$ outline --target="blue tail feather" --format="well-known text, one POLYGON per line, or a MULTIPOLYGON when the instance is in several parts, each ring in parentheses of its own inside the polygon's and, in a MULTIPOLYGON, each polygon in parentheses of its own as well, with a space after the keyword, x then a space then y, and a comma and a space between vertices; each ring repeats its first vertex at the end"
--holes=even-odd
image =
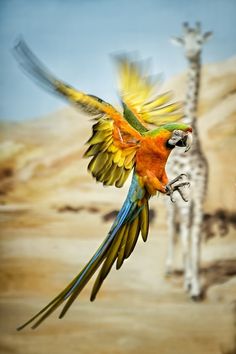
MULTIPOLYGON (((89 269, 94 263, 97 259, 99 257, 107 250, 115 237, 117 233, 127 220, 133 217, 134 210, 136 209, 138 200, 135 200, 134 197, 138 189, 139 193, 141 188, 137 178, 136 174, 134 173, 129 191, 126 199, 113 224, 107 237, 94 255, 88 263, 78 279, 64 297, 65 300, 70 296, 83 278, 86 274, 89 269)), ((142 198, 143 198, 143 193, 141 194, 142 198)))
MULTIPOLYGON (((129 191, 126 199, 111 228, 106 238, 94 255, 84 268, 65 289, 46 306, 34 316, 24 324, 17 329, 20 330, 35 320, 37 321, 31 328, 35 328, 42 322, 66 300, 68 301, 65 304, 59 317, 63 317, 73 302, 104 260, 107 256, 111 248, 120 236, 121 229, 131 222, 137 216, 143 208, 138 206, 138 202, 145 197, 145 191, 140 184, 137 175, 134 173, 129 191)), ((103 277, 93 298, 93 300, 104 279, 103 277)), ((114 262, 115 258, 112 261, 114 262)))

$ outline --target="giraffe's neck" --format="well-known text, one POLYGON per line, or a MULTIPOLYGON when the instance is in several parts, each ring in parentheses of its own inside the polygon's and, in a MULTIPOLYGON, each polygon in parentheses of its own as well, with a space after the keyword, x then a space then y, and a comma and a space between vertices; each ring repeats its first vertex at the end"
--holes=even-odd
POLYGON ((200 68, 201 66, 200 55, 199 55, 193 59, 188 59, 189 66, 187 76, 187 92, 185 102, 185 115, 184 122, 192 126, 194 133, 194 143, 195 147, 200 145, 198 134, 197 123, 197 112, 198 100, 200 81, 200 68))
POLYGON ((188 59, 189 69, 188 67, 187 78, 187 92, 185 102, 185 122, 189 124, 193 124, 196 119, 197 113, 198 96, 199 92, 200 78, 200 56, 199 56, 192 59, 188 59))

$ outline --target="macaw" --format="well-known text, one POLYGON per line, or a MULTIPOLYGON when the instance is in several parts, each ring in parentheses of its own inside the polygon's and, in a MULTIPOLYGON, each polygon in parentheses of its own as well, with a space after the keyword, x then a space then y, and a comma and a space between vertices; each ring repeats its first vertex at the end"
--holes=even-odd
POLYGON ((86 94, 77 90, 54 77, 30 50, 22 39, 14 48, 14 52, 22 68, 47 89, 59 94, 85 112, 96 119, 91 137, 87 142, 89 146, 84 156, 92 158, 87 168, 94 177, 105 185, 114 185, 119 188, 123 186, 128 176, 133 171, 132 181, 125 201, 104 241, 86 265, 64 290, 39 312, 18 328, 19 331, 34 321, 33 329, 39 326, 60 305, 65 302, 59 318, 63 317, 82 290, 96 271, 100 269, 92 290, 90 300, 94 301, 101 286, 116 261, 116 269, 120 268, 125 260, 131 255, 137 242, 140 232, 143 240, 147 241, 149 226, 149 199, 158 192, 168 195, 172 198, 174 191, 178 191, 183 198, 181 188, 190 184, 182 173, 169 183, 165 168, 168 157, 175 146, 185 147, 186 152, 190 147, 192 138, 192 127, 178 121, 182 116, 179 103, 170 103, 170 93, 156 94, 157 81, 144 73, 143 68, 138 62, 130 61, 128 57, 117 57, 120 81, 120 95, 123 108, 123 113, 108 103, 93 95, 86 94), (154 129, 149 130, 149 123, 158 126, 154 129))

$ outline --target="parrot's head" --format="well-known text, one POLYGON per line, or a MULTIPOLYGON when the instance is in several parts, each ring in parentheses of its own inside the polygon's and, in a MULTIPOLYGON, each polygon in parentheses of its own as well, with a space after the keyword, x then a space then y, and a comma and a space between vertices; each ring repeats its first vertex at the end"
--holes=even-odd
POLYGON ((181 147, 185 147, 185 152, 189 150, 192 144, 192 128, 189 126, 185 124, 181 123, 180 124, 176 123, 171 123, 173 124, 166 124, 166 125, 162 127, 171 133, 171 135, 167 142, 167 146, 172 149, 176 146, 181 147))

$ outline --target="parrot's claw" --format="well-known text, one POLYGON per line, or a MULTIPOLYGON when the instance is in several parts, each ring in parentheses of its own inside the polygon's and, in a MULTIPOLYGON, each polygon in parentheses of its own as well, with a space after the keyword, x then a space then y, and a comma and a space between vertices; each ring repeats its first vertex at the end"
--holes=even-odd
MULTIPOLYGON (((188 200, 183 193, 181 188, 178 188, 177 190, 179 193, 182 199, 186 202, 188 202, 188 200)), ((190 187, 190 183, 188 182, 187 186, 190 187)))
POLYGON ((188 175, 184 173, 181 174, 172 180, 167 184, 167 186, 171 186, 176 182, 180 180, 183 180, 184 177, 188 178, 188 175))
POLYGON ((165 188, 167 196, 168 195, 169 195, 172 202, 176 202, 175 201, 173 197, 173 193, 174 191, 172 187, 168 184, 167 184, 165 188))
POLYGON ((189 187, 190 186, 190 182, 189 181, 185 181, 177 183, 175 183, 183 179, 183 177, 189 177, 185 174, 181 174, 167 184, 165 188, 166 190, 166 194, 169 195, 172 202, 175 202, 175 200, 173 197, 173 193, 176 191, 178 191, 182 199, 186 202, 189 200, 184 196, 184 195, 181 188, 187 186, 189 187))

